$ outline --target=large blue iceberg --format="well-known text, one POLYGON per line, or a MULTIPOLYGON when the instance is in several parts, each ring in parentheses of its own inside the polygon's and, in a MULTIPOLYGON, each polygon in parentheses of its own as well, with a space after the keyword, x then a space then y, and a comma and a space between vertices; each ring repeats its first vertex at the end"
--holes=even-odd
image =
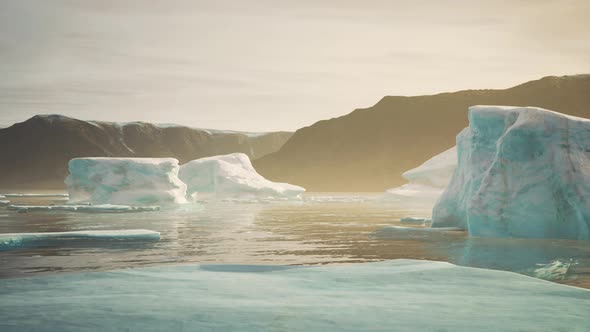
POLYGON ((475 106, 469 109, 469 126, 457 136, 458 166, 449 185, 433 210, 433 227, 460 227, 468 230, 471 235, 502 237, 551 238, 590 240, 590 120, 568 116, 539 108, 527 107, 475 106))
POLYGON ((199 265, 166 266, 93 273, 64 274, 42 277, 5 279, 0 281, 0 331, 295 331, 575 331, 590 331, 588 312, 590 305, 590 290, 561 285, 513 273, 463 267, 441 262, 395 260, 376 263, 306 267, 285 266, 199 265))

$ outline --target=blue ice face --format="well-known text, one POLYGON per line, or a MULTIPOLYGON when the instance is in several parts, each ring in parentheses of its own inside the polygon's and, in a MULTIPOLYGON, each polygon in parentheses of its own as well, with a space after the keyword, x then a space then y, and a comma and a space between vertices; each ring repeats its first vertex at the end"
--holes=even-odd
POLYGON ((501 237, 558 238, 590 240, 590 153, 590 120, 572 118, 542 109, 479 106, 471 108, 469 113, 470 125, 457 137, 458 155, 458 167, 449 186, 433 210, 433 227, 459 226, 467 229, 471 235, 501 237))

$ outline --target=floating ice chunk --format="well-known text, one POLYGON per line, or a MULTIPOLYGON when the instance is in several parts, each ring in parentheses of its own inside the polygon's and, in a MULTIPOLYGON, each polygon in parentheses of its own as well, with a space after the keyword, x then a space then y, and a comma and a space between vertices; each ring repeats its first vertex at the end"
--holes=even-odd
POLYGON ((449 186, 433 210, 433 227, 461 227, 468 230, 470 234, 478 236, 508 237, 590 239, 590 120, 568 116, 539 108, 525 107, 475 106, 469 109, 469 126, 457 136, 458 156, 458 167, 449 186))
POLYGON ((394 226, 388 226, 383 229, 398 231, 417 232, 429 232, 427 233, 435 232, 464 232, 464 229, 463 229, 459 227, 441 227, 437 228, 423 227, 416 227, 394 226))
POLYGON ((4 206, 8 206, 10 203, 10 201, 5 199, 6 197, 1 194, 0 195, 0 207, 4 206))
POLYGON ((390 200, 397 200, 409 205, 417 205, 431 208, 442 194, 445 188, 448 184, 456 168, 457 162, 457 148, 453 147, 431 158, 418 167, 403 173, 402 176, 410 182, 397 188, 387 190, 384 198, 390 200))
POLYGON ((248 197, 252 196, 263 197, 295 197, 303 193, 306 189, 290 184, 273 182, 266 179, 256 172, 252 165, 248 156, 242 153, 236 153, 232 154, 203 158, 191 161, 181 166, 179 174, 179 178, 188 185, 187 193, 189 197, 196 198, 197 194, 199 199, 209 196, 218 197, 248 197))
POLYGON ((563 262, 556 260, 552 262, 547 264, 540 264, 538 268, 533 271, 533 276, 541 279, 550 280, 562 280, 566 279, 568 272, 570 268, 573 263, 571 262, 563 262))
POLYGON ((38 198, 53 197, 57 197, 66 198, 70 195, 66 194, 59 194, 43 193, 39 194, 35 193, 9 193, 5 194, 2 194, 6 197, 13 198, 38 198))
POLYGON ((407 260, 395 260, 375 263, 305 267, 224 265, 194 265, 164 266, 103 272, 67 274, 28 278, 0 279, 0 330, 43 330, 52 331, 107 330, 156 331, 170 330, 203 331, 413 331, 590 331, 588 312, 590 305, 590 291, 549 282, 513 273, 455 266, 450 263, 407 260), (64 319, 64 313, 77 319, 64 319))
POLYGON ((111 213, 134 212, 156 211, 160 210, 160 206, 132 206, 122 205, 102 204, 100 205, 57 205, 41 206, 19 205, 9 205, 8 209, 20 212, 47 211, 74 212, 103 213, 111 213))
POLYGON ((134 205, 163 205, 185 203, 186 186, 178 177, 179 166, 177 160, 172 158, 79 158, 70 160, 69 165, 70 174, 65 181, 68 187, 69 195, 69 203, 74 204, 84 203, 99 204, 134 205))
POLYGON ((0 234, 0 249, 12 249, 32 245, 41 241, 56 240, 88 239, 101 240, 160 240, 160 233, 155 231, 140 229, 134 230, 104 230, 82 231, 60 232, 26 233, 10 233, 0 234))
POLYGON ((403 217, 405 218, 401 218, 400 221, 401 223, 416 224, 422 224, 426 223, 431 222, 431 219, 429 218, 415 217, 403 217))
POLYGON ((398 240, 406 240, 414 238, 438 238, 442 237, 445 238, 449 237, 453 239, 457 237, 464 237, 465 232, 461 228, 453 227, 439 228, 419 227, 392 226, 394 225, 380 228, 373 232, 370 237, 379 239, 398 240))

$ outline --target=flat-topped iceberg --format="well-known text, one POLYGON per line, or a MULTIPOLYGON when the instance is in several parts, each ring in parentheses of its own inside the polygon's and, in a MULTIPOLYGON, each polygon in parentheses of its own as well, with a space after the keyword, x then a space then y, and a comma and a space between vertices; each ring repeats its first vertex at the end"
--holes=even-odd
POLYGON ((135 331, 378 331, 590 331, 588 312, 590 305, 590 291, 545 281, 509 272, 462 267, 442 262, 394 260, 373 263, 304 267, 297 266, 200 265, 191 264, 87 273, 72 273, 30 278, 0 279, 0 330, 49 331, 110 331, 114 330, 135 331))
POLYGON ((256 172, 248 156, 242 153, 235 153, 231 154, 203 158, 191 161, 181 166, 179 174, 179 178, 187 184, 187 195, 192 198, 223 197, 295 197, 304 192, 305 188, 285 183, 277 183, 268 180, 256 172))
POLYGON ((8 233, 0 234, 0 248, 5 250, 19 248, 34 245, 40 242, 52 240, 78 240, 82 239, 99 240, 149 240, 151 241, 160 239, 160 233, 154 231, 142 229, 134 229, 130 230, 102 230, 80 231, 58 232, 21 233, 8 233))
POLYGON ((402 176, 410 183, 386 191, 385 198, 397 200, 407 204, 418 205, 431 208, 442 194, 444 190, 449 183, 457 165, 457 151, 456 147, 452 147, 428 160, 419 166, 403 173, 402 176))
POLYGON ((433 210, 433 227, 460 227, 468 230, 470 234, 478 236, 544 238, 560 238, 590 240, 590 120, 568 116, 539 108, 526 107, 475 106, 469 109, 469 126, 457 136, 458 158, 458 167, 451 182, 433 210))
POLYGON ((76 204, 85 203, 98 204, 133 205, 165 205, 186 203, 186 186, 178 177, 179 168, 178 160, 171 158, 76 158, 69 161, 69 169, 70 173, 65 182, 68 186, 69 198, 69 204, 76 204))

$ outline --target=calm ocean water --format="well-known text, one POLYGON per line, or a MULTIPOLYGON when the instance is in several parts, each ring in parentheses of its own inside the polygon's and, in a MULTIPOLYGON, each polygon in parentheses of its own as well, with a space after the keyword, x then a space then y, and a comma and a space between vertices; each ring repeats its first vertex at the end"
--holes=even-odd
MULTIPOLYGON (((19 213, 0 208, 0 233, 43 232, 90 230, 147 229, 161 232, 161 241, 71 240, 49 241, 29 246, 0 251, 0 278, 7 278, 84 271, 99 271, 167 264, 200 263, 291 265, 339 264, 377 261, 400 258, 423 259, 445 261, 460 265, 512 271, 568 284, 590 288, 590 243, 583 241, 553 240, 487 239, 469 237, 463 232, 428 232, 397 229, 390 226, 424 227, 420 225, 401 223, 400 219, 406 217, 429 217, 430 212, 380 200, 378 194, 332 193, 307 194, 299 201, 272 201, 209 202, 154 212, 128 213, 86 213, 40 212, 19 213)), ((50 198, 20 198, 12 202, 26 204, 53 204, 61 202, 50 198)))

